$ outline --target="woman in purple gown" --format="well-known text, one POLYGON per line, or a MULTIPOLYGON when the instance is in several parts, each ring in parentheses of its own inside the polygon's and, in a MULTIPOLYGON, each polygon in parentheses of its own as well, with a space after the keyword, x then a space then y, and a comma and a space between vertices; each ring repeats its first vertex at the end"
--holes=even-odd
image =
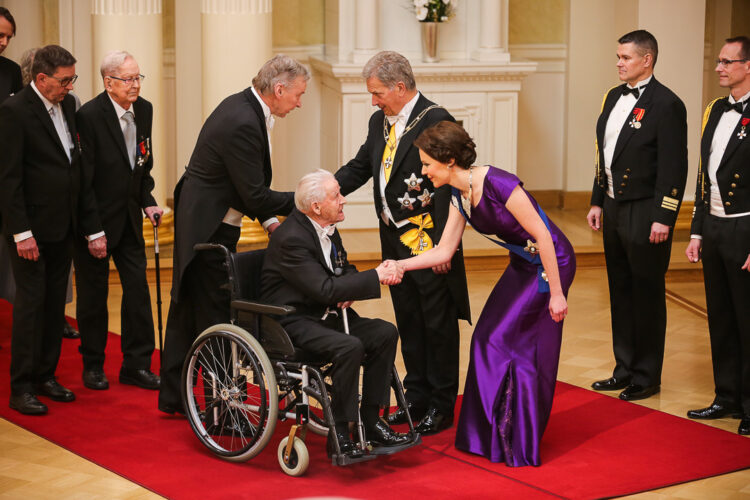
POLYGON ((453 188, 451 211, 439 244, 433 249, 398 263, 406 270, 425 268, 448 262, 458 246, 467 220, 478 232, 498 238, 510 249, 510 263, 490 295, 476 325, 471 344, 471 355, 456 438, 456 447, 511 466, 540 465, 540 441, 550 415, 558 367, 563 320, 567 313, 566 295, 575 275, 575 256, 571 245, 563 233, 551 222, 515 175, 491 166, 472 166, 476 156, 474 143, 464 129, 455 123, 444 121, 424 131, 416 141, 423 164, 422 173, 428 176, 436 188, 448 184, 453 188))

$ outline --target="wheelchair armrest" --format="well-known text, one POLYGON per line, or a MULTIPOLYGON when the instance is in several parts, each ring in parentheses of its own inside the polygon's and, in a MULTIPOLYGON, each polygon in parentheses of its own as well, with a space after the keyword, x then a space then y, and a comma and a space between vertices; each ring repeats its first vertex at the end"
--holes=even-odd
POLYGON ((265 304, 243 300, 234 300, 230 303, 233 309, 261 314, 268 314, 284 316, 294 312, 296 309, 292 306, 285 305, 281 306, 265 304))

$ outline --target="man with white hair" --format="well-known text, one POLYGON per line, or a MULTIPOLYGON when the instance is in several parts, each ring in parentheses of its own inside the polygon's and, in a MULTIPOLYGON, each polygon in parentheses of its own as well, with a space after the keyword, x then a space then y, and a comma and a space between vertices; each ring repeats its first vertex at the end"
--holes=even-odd
POLYGON ((184 359, 192 343, 200 332, 213 324, 229 322, 229 291, 221 287, 227 278, 223 257, 215 252, 194 252, 195 243, 220 243, 234 252, 239 239, 243 215, 257 219, 269 233, 279 224, 273 215, 287 215, 293 208, 293 192, 275 192, 269 188, 272 178, 270 133, 275 117, 284 117, 300 105, 310 76, 309 70, 292 58, 280 54, 266 62, 252 81, 252 86, 225 99, 206 120, 200 133, 188 166, 175 190, 175 240, 172 289, 161 374, 162 382, 159 399, 159 409, 167 413, 184 412, 179 385, 184 359))
MULTIPOLYGON (((410 438, 406 435, 394 432, 379 416, 379 407, 389 404, 389 389, 398 336, 395 326, 383 320, 363 318, 349 307, 353 301, 380 297, 380 283, 397 284, 403 275, 393 261, 380 264, 376 269, 360 272, 350 263, 335 224, 344 220, 343 207, 346 201, 334 176, 329 171, 319 170, 302 177, 296 189, 295 200, 296 208, 273 235, 266 253, 261 280, 261 297, 264 302, 294 306, 296 311, 280 319, 294 345, 315 356, 332 362, 332 408, 337 436, 342 453, 352 456, 360 454, 349 436, 349 423, 357 421, 357 394, 360 366, 364 366, 362 385, 361 415, 367 439, 378 446, 397 446, 407 443, 410 438), (347 311, 349 335, 344 332, 343 309, 347 311)), ((332 450, 329 440, 329 455, 332 450)))
POLYGON ((87 388, 97 390, 107 389, 109 385, 103 369, 108 328, 107 297, 110 255, 116 265, 122 285, 121 332, 123 362, 119 375, 120 382, 152 390, 159 389, 160 378, 151 371, 151 360, 155 345, 150 293, 146 276, 146 257, 142 226, 144 213, 156 227, 162 212, 151 193, 155 184, 151 173, 153 162, 151 137, 153 105, 139 95, 144 77, 134 57, 123 51, 113 51, 104 56, 100 69, 105 90, 82 107, 77 114, 83 152, 83 167, 86 179, 95 193, 96 215, 106 236, 108 254, 102 259, 93 258, 84 239, 76 240, 74 255, 77 289, 76 311, 81 337, 80 351, 83 359, 83 383, 87 388))

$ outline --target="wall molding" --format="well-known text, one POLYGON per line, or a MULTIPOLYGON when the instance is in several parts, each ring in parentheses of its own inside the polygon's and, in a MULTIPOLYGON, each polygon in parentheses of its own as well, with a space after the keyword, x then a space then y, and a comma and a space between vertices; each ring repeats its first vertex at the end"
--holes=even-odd
POLYGON ((568 52, 567 44, 512 44, 509 48, 512 60, 530 60, 538 63, 537 69, 537 73, 566 73, 568 52))

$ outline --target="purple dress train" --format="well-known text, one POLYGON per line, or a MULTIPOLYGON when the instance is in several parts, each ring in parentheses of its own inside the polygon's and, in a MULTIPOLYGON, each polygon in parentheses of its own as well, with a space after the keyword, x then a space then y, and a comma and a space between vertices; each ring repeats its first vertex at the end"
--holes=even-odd
MULTIPOLYGON (((493 462, 504 462, 510 466, 540 465, 540 441, 550 415, 556 380, 561 342, 562 324, 553 322, 548 310, 549 292, 539 293, 537 267, 511 252, 509 265, 490 295, 476 325, 471 344, 471 355, 459 421, 457 426, 456 445, 458 449, 485 456, 493 462)), ((515 175, 490 166, 484 181, 482 198, 477 206, 471 210, 470 223, 476 230, 489 235, 495 235, 507 243, 525 245, 530 236, 504 206, 515 186, 523 184, 515 175)), ((550 230, 555 247, 562 287, 566 297, 575 273, 575 257, 572 246, 563 233, 550 221, 550 230)), ((537 202, 529 195, 533 205, 538 210, 537 202)))

